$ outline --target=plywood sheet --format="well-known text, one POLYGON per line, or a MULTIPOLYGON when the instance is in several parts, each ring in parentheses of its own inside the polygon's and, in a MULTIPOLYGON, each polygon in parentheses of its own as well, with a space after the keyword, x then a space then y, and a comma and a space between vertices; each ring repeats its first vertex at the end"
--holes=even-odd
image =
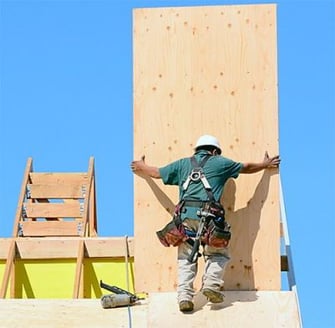
POLYGON ((0 321, 3 327, 21 328, 23 323, 28 327, 71 327, 75 328, 96 327, 123 327, 158 328, 183 327, 187 328, 198 327, 219 328, 226 326, 237 328, 253 327, 266 328, 297 328, 301 326, 299 320, 294 292, 227 292, 225 303, 218 305, 204 303, 199 297, 195 311, 191 314, 184 314, 178 311, 175 293, 153 293, 145 300, 134 306, 130 307, 107 309, 102 309, 99 299, 54 300, 48 299, 16 299, 0 300, 0 321))
MULTIPOLYGON (((212 134, 218 137, 223 148, 224 156, 243 162, 260 162, 266 150, 272 155, 278 154, 276 6, 272 4, 255 5, 154 8, 135 9, 133 13, 134 85, 134 159, 145 155, 148 165, 162 166, 178 158, 191 156, 197 138, 203 134, 212 134)), ((247 290, 280 290, 279 204, 277 172, 273 170, 268 172, 242 176, 226 185, 224 196, 225 208, 234 233, 231 248, 232 259, 225 275, 225 288, 247 290)), ((145 180, 135 177, 134 212, 136 288, 140 291, 173 291, 176 286, 176 250, 162 247, 154 234, 170 220, 172 207, 179 200, 176 188, 162 185, 161 181, 145 180)))
MULTIPOLYGON (((99 299, 91 300, 92 299, 62 300, 40 300, 36 299, 24 300, 19 300, 13 299, 11 300, 0 300, 0 318, 2 327, 20 328, 24 325, 28 327, 41 327, 60 328, 64 327, 81 328, 104 327, 129 327, 129 311, 127 307, 115 309, 102 309, 99 299)), ((132 307, 132 323, 133 327, 147 327, 146 323, 147 317, 146 318, 147 307, 132 307)))
POLYGON ((212 328, 231 327, 238 328, 251 327, 278 328, 276 327, 296 328, 300 326, 295 297, 292 292, 244 292, 232 291, 226 293, 225 303, 217 304, 208 303, 202 295, 197 295, 195 301, 195 307, 194 312, 190 315, 186 315, 180 312, 176 300, 176 295, 173 293, 154 293, 150 294, 149 304, 148 327, 159 327, 163 328, 176 327, 205 327, 212 328))

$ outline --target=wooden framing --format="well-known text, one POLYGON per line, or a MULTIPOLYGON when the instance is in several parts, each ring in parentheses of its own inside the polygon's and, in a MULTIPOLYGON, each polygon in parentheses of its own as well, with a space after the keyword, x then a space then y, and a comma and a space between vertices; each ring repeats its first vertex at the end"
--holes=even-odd
MULTIPOLYGON (((126 237, 47 237, 22 238, 4 238, 0 239, 0 261, 5 259, 5 270, 3 275, 0 293, 0 298, 5 298, 7 294, 7 289, 10 281, 11 285, 9 296, 15 298, 15 277, 14 270, 16 261, 28 261, 33 260, 37 263, 43 263, 43 261, 57 260, 57 259, 65 261, 71 259, 76 259, 76 268, 74 272, 74 280, 72 298, 83 298, 83 269, 85 261, 89 259, 106 259, 107 261, 111 259, 117 259, 124 260, 125 264, 128 269, 128 261, 134 258, 134 239, 126 237)), ((121 280, 131 279, 127 274, 121 280)))
POLYGON ((77 298, 81 295, 79 295, 80 291, 80 287, 82 282, 82 278, 83 264, 85 249, 85 244, 83 240, 80 240, 79 244, 77 257, 76 270, 74 287, 73 294, 73 298, 77 298))
POLYGON ((8 254, 14 254, 16 259, 24 260, 51 259, 76 259, 78 255, 78 250, 81 242, 83 242, 85 247, 85 258, 124 258, 127 251, 129 253, 129 257, 134 257, 134 237, 127 237, 126 242, 124 237, 78 237, 56 237, 52 238, 38 237, 33 238, 0 238, 0 260, 6 260, 13 257, 8 257, 8 254), (15 250, 14 252, 13 244, 15 244, 15 250))
POLYGON ((89 161, 88 172, 73 173, 33 172, 32 158, 28 159, 21 188, 13 231, 13 237, 48 236, 97 236, 95 197, 94 160, 92 156, 89 161))
POLYGON ((94 248, 91 242, 87 247, 84 237, 97 237, 96 205, 94 167, 94 160, 93 156, 89 160, 88 172, 68 173, 33 172, 33 163, 32 158, 28 158, 25 170, 17 207, 13 230, 13 236, 9 243, 5 240, 0 241, 1 249, 7 249, 5 270, 0 291, 0 298, 5 298, 11 274, 13 275, 11 292, 13 296, 15 279, 13 273, 16 258, 22 256, 21 251, 28 252, 30 257, 35 253, 35 258, 43 258, 46 251, 49 257, 69 254, 69 249, 64 249, 64 244, 77 250, 74 256, 77 260, 73 295, 74 299, 79 297, 82 283, 83 262, 86 255, 91 253, 94 248), (52 245, 62 246, 55 249, 52 245), (65 235, 67 239, 62 239, 65 235), (77 239, 68 239, 72 237, 77 239))
POLYGON ((7 288, 14 264, 16 255, 16 243, 14 239, 10 240, 9 250, 6 256, 6 261, 5 270, 1 287, 0 292, 0 298, 4 298, 6 294, 7 288))

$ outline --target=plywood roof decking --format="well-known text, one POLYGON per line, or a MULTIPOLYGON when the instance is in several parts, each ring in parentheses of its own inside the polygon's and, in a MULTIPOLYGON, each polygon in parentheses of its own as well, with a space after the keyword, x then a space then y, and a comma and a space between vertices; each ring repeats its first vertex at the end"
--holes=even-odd
POLYGON ((196 297, 196 310, 191 314, 183 314, 178 309, 175 293, 153 293, 138 305, 127 308, 102 309, 99 299, 55 300, 29 299, 16 299, 0 300, 0 327, 21 328, 23 324, 28 327, 46 327, 53 328, 70 327, 74 328, 111 327, 129 327, 129 314, 132 321, 132 328, 160 328, 183 327, 188 328, 197 327, 220 328, 224 326, 238 328, 250 327, 251 322, 253 327, 263 328, 296 328, 300 326, 297 315, 295 296, 293 292, 238 292, 228 291, 226 295, 226 300, 222 305, 205 303, 202 296, 196 297))

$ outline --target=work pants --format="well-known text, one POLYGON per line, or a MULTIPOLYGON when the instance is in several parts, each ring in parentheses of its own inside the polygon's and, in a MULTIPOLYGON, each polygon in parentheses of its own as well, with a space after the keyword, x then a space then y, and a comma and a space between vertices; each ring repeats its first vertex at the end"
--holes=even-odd
MULTIPOLYGON (((230 261, 229 253, 227 248, 216 248, 205 245, 203 251, 203 255, 205 262, 204 272, 202 278, 202 288, 208 288, 219 291, 222 289, 224 283, 223 278, 224 271, 226 264, 230 261)), ((178 246, 178 286, 177 291, 178 297, 178 301, 185 300, 191 300, 195 294, 194 286, 194 282, 198 270, 198 266, 197 262, 193 263, 189 262, 188 258, 192 251, 192 247, 189 243, 185 242, 178 246)), ((189 229, 196 232, 199 224, 199 220, 186 219, 183 223, 189 229)), ((201 260, 202 258, 197 259, 201 260)))

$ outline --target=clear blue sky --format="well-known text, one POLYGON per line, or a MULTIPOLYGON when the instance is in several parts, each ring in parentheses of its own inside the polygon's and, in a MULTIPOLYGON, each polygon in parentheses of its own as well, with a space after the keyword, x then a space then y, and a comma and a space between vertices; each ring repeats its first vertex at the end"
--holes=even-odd
MULTIPOLYGON (((184 0, 176 1, 114 0, 78 1, 60 0, 56 1, 0 0, 0 138, 1 142, 0 165, 1 182, 0 193, 0 237, 10 237, 24 169, 28 156, 34 157, 34 171, 86 171, 90 155, 95 157, 96 167, 99 234, 103 236, 133 236, 133 178, 129 168, 133 152, 132 96, 132 9, 140 7, 214 5, 236 4, 236 1, 198 1, 184 0)), ((278 41, 279 102, 281 175, 301 309, 305 327, 334 327, 335 263, 334 249, 335 231, 335 52, 335 1, 287 1, 277 1, 278 41)), ((272 3, 271 1, 238 1, 238 4, 272 3)))

